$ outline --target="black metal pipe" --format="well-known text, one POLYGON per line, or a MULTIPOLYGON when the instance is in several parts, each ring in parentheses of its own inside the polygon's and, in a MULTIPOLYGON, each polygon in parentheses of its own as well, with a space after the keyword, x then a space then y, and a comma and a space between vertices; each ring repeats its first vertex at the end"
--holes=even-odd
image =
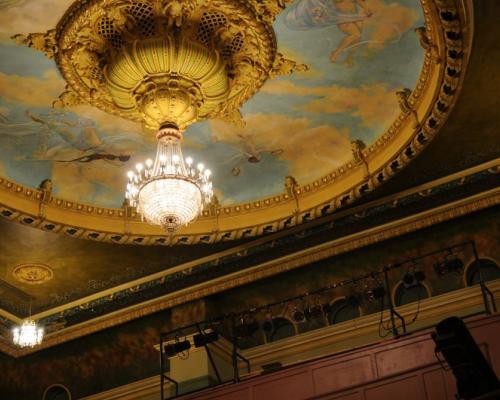
POLYGON ((479 282, 486 314, 491 315, 492 311, 490 307, 490 301, 493 308, 493 312, 496 312, 497 310, 494 294, 492 293, 486 285, 483 278, 481 264, 475 242, 472 242, 472 245, 475 262, 477 264, 478 270, 479 282))
POLYGON ((161 394, 161 400, 164 400, 164 357, 163 342, 163 338, 160 334, 160 369, 161 373, 160 374, 161 394))
MULTIPOLYGON (((219 372, 212 355, 210 350, 206 342, 204 342, 203 345, 205 349, 209 359, 211 365, 214 370, 219 383, 220 385, 222 382, 222 380, 220 376, 219 372)), ((200 335, 203 335, 203 333, 199 324, 196 324, 197 328, 200 335)))
POLYGON ((238 365, 237 354, 238 356, 237 347, 236 325, 236 321, 234 315, 232 315, 232 346, 232 355, 233 377, 233 382, 236 383, 240 381, 239 374, 238 365))
MULTIPOLYGON (((378 271, 372 272, 319 289, 308 293, 295 296, 276 302, 253 308, 249 310, 242 311, 241 313, 254 312, 262 311, 280 305, 302 299, 308 296, 320 294, 348 284, 353 284, 371 278, 375 278, 382 274, 386 273, 392 270, 400 268, 404 265, 410 263, 414 263, 427 257, 462 247, 470 246, 475 250, 475 245, 474 241, 466 241, 463 242, 423 254, 415 257, 411 257, 397 263, 389 265, 378 271)), ((196 324, 201 324, 209 322, 220 322, 224 320, 229 319, 233 316, 233 312, 228 314, 225 314, 210 320, 201 321, 160 334, 161 336, 165 337, 181 330, 185 330, 196 327, 196 324)), ((402 319, 400 315, 396 311, 395 315, 400 319, 402 319)), ((486 287, 485 291, 491 293, 486 287)))

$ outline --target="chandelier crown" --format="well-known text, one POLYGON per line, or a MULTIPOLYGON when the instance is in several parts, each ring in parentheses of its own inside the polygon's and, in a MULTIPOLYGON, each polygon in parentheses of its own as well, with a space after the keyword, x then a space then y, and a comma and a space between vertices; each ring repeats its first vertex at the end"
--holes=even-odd
POLYGON ((186 0, 76 0, 63 16, 55 28, 44 33, 20 34, 13 37, 16 41, 42 51, 50 58, 54 59, 67 84, 66 89, 54 103, 55 108, 89 104, 109 113, 131 120, 141 122, 148 129, 158 130, 158 147, 155 159, 136 166, 136 172, 130 172, 125 196, 129 205, 137 208, 147 222, 163 226, 170 233, 194 220, 212 199, 212 185, 209 171, 201 164, 194 165, 191 158, 184 159, 180 147, 181 133, 191 124, 200 120, 217 118, 243 127, 243 122, 240 107, 257 92, 269 78, 307 70, 307 66, 287 58, 277 51, 273 22, 289 1, 263 0, 226 0, 208 1, 186 0))
POLYGON ((180 145, 182 135, 179 129, 173 124, 164 124, 157 134, 158 144, 155 160, 147 159, 144 164, 136 164, 136 171, 129 171, 126 192, 126 198, 130 206, 135 207, 147 222, 162 226, 168 233, 172 233, 181 226, 186 225, 197 217, 202 211, 205 205, 211 202, 213 194, 210 170, 200 163, 195 166, 191 156, 184 159, 180 145))

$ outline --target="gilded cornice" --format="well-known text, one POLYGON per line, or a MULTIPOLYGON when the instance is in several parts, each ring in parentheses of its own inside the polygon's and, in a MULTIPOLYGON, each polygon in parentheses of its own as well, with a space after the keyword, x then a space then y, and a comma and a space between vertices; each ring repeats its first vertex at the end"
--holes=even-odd
MULTIPOLYGON (((348 236, 343 237, 257 265, 168 294, 82 323, 61 329, 47 335, 42 345, 34 351, 55 345, 154 313, 181 304, 208 296, 222 291, 243 285, 283 272, 287 271, 392 238, 488 208, 500 204, 500 188, 495 188, 490 190, 372 228, 360 231, 348 236)), ((378 207, 384 202, 394 204, 402 200, 407 196, 416 195, 427 196, 440 185, 447 186, 454 181, 463 181, 471 174, 484 173, 498 173, 499 159, 467 171, 469 173, 455 174, 445 179, 441 179, 433 183, 438 185, 427 184, 409 191, 405 191, 401 197, 391 196, 363 206, 363 208, 378 207)), ((192 270, 192 264, 175 267, 175 272, 169 270, 102 292, 45 312, 34 315, 33 318, 40 319, 59 314, 72 307, 88 307, 91 302, 104 297, 113 298, 113 294, 123 289, 133 291, 142 283, 173 273, 192 270)), ((22 356, 34 350, 19 351, 0 341, 0 350, 15 356, 22 356)), ((19 324, 19 318, 0 310, 0 316, 19 324)), ((363 211, 359 207, 349 211, 353 214, 358 214, 363 211)), ((245 251, 243 247, 231 251, 245 251)), ((256 245, 253 243, 246 246, 256 245)))
POLYGON ((60 232, 70 236, 99 241, 144 245, 165 245, 206 243, 251 237, 291 227, 337 211, 371 192, 405 167, 430 143, 446 120, 460 92, 470 51, 473 30, 470 3, 464 7, 458 0, 421 0, 425 19, 425 29, 420 32, 420 38, 426 50, 421 76, 412 92, 399 92, 401 113, 391 126, 372 144, 350 161, 319 179, 281 194, 247 203, 221 207, 213 207, 205 212, 194 224, 180 230, 178 234, 167 238, 161 229, 142 222, 134 210, 125 208, 119 209, 104 208, 70 201, 50 195, 44 197, 44 192, 20 185, 6 179, 0 179, 0 204, 4 206, 1 214, 13 220, 53 232, 60 232))

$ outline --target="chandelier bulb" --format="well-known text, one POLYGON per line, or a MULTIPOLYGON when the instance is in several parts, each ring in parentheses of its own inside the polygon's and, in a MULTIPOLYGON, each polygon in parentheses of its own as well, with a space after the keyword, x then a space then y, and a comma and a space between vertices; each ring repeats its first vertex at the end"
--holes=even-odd
POLYGON ((134 175, 135 175, 133 171, 132 172, 131 170, 127 172, 127 176, 130 181, 132 181, 134 177, 134 175))
POLYGON ((145 161, 146 169, 140 163, 136 165, 137 173, 126 174, 130 180, 126 187, 126 192, 125 196, 131 206, 136 207, 142 218, 149 223, 161 226, 170 234, 181 226, 186 225, 199 216, 212 197, 212 185, 210 181, 211 171, 205 168, 204 163, 198 163, 196 169, 192 167, 194 161, 191 157, 183 158, 180 144, 181 132, 170 127, 161 131, 157 134, 158 142, 157 156, 154 160, 149 159, 145 161))
POLYGON ((17 346, 22 347, 33 347, 40 344, 43 340, 44 330, 38 326, 34 320, 28 319, 23 321, 22 325, 13 329, 12 331, 13 337, 13 341, 17 346))

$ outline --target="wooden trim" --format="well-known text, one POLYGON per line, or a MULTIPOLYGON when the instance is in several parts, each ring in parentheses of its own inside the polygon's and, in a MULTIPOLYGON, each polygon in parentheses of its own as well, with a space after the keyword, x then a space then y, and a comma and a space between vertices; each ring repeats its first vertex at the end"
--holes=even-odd
MULTIPOLYGON (((247 378, 254 375, 259 375, 262 370, 261 366, 273 362, 279 362, 284 366, 292 365, 298 362, 309 362, 324 356, 352 350, 382 342, 378 335, 379 313, 375 313, 352 320, 318 329, 274 342, 261 345, 251 349, 241 351, 242 355, 248 359, 252 366, 252 374, 246 374, 242 371, 242 376, 247 378), (359 345, 353 345, 353 338, 359 345)), ((418 323, 411 327, 412 332, 433 326, 437 321, 450 315, 465 316, 469 314, 481 311, 483 307, 483 300, 479 285, 475 285, 448 293, 430 298, 421 301, 418 323)), ((141 400, 143 396, 159 394, 159 375, 84 398, 81 400, 141 400)), ((229 363, 231 362, 231 344, 226 339, 220 338, 213 347, 214 351, 229 363)), ((417 305, 413 303, 405 306, 398 307, 396 311, 409 320, 416 311, 417 305)), ((489 288, 494 294, 497 299, 500 295, 500 280, 487 283, 489 288)), ((387 322, 388 314, 386 310, 384 321, 387 322)))

